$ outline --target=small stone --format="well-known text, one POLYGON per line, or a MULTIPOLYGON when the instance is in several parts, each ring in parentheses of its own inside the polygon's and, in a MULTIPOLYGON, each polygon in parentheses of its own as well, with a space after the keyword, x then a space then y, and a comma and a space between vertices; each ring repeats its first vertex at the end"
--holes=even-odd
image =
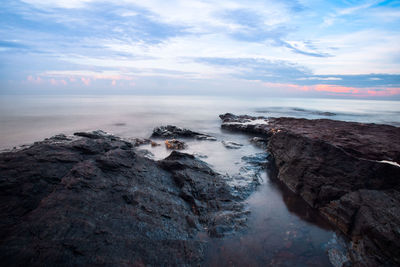
POLYGON ((188 146, 182 141, 181 141, 174 139, 170 139, 172 140, 166 140, 165 143, 167 149, 180 150, 184 149, 188 146))
POLYGON ((156 142, 152 141, 151 140, 151 145, 152 147, 159 146, 160 146, 160 144, 156 142))

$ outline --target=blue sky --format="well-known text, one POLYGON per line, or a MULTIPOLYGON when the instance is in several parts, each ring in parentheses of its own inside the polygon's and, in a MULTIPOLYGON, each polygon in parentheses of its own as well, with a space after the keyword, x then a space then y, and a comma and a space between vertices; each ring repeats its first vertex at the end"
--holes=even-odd
POLYGON ((90 94, 94 93, 187 94, 251 94, 269 96, 337 97, 400 99, 400 1, 325 1, 303 0, 259 1, 204 0, 138 1, 132 0, 110 1, 86 0, 53 1, 49 0, 2 1, 0 13, 0 94, 26 94, 37 93, 52 94, 75 93, 90 94))

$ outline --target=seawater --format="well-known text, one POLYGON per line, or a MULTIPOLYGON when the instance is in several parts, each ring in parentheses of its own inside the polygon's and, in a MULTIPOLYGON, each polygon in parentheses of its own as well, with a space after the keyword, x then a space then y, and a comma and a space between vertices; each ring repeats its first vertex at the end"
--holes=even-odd
POLYGON ((75 131, 84 131, 100 129, 125 137, 148 137, 154 127, 166 124, 171 124, 183 126, 216 135, 220 134, 220 122, 218 115, 227 112, 260 116, 279 117, 284 116, 310 118, 325 118, 349 121, 380 123, 400 126, 400 101, 347 100, 325 99, 275 98, 249 98, 190 96, 10 96, 2 95, 0 99, 0 149, 11 148, 18 145, 31 143, 59 133, 71 134, 75 131), (323 112, 331 112, 328 117, 323 112))
MULTIPOLYGON (((89 131, 99 129, 126 138, 150 136, 154 127, 170 124, 209 134, 216 137, 218 141, 187 141, 188 147, 185 152, 199 156, 221 174, 232 175, 238 174, 244 165, 242 157, 262 152, 260 148, 253 146, 246 135, 232 133, 221 130, 219 115, 226 112, 271 117, 281 117, 324 118, 340 120, 400 125, 400 102, 394 101, 340 100, 331 99, 251 98, 236 98, 193 96, 0 96, 0 149, 5 150, 13 147, 38 141, 59 133, 71 134, 77 131, 89 131), (240 149, 234 150, 225 148, 221 141, 233 141, 244 145, 240 149)), ((280 184, 272 180, 266 171, 261 173, 261 185, 246 199, 246 207, 250 212, 247 223, 248 227, 240 232, 221 239, 207 239, 208 243, 206 264, 212 266, 330 266, 327 250, 329 244, 336 236, 330 226, 299 198, 280 184)), ((170 153, 159 139, 161 146, 153 147, 149 145, 141 147, 151 152, 154 159, 164 158, 170 153)))

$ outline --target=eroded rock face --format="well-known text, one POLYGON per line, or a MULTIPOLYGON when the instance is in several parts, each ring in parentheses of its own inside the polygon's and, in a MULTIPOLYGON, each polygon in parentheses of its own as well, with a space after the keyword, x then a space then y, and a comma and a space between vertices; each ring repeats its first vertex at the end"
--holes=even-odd
POLYGON ((289 118, 267 118, 246 116, 237 116, 229 113, 220 116, 223 121, 222 128, 254 134, 268 140, 268 150, 272 155, 278 170, 278 179, 282 181, 293 191, 297 193, 313 207, 318 208, 323 215, 352 240, 350 253, 352 257, 353 264, 361 266, 394 265, 400 264, 398 253, 400 246, 400 214, 399 205, 400 179, 400 167, 396 165, 400 162, 400 128, 386 125, 368 124, 327 120, 326 119, 312 120, 289 118))
POLYGON ((159 162, 148 159, 136 151, 132 143, 102 132, 78 133, 73 137, 60 135, 35 144, 25 149, 0 154, 0 250, 0 262, 6 266, 65 266, 88 265, 122 266, 127 265, 196 265, 202 262, 205 243, 197 238, 198 233, 205 232, 213 236, 222 236, 235 230, 242 225, 245 219, 242 205, 237 197, 233 197, 229 188, 220 175, 211 170, 205 163, 190 155, 174 152, 167 158, 159 162))

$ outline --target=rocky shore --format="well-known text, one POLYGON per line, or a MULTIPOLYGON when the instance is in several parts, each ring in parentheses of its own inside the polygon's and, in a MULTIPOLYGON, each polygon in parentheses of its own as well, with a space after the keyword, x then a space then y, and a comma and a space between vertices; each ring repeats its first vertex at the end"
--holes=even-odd
MULTIPOLYGON (((228 113, 221 116, 223 129, 247 133, 252 143, 269 152, 243 156, 241 160, 246 163, 236 176, 219 174, 198 157, 174 150, 186 148, 188 140, 203 142, 217 141, 216 137, 169 125, 155 128, 151 139, 123 139, 100 131, 76 133, 72 136, 58 135, 12 151, 0 153, 0 262, 6 266, 74 266, 79 265, 128 266, 163 265, 190 266, 203 264, 209 238, 219 238, 237 233, 246 227, 248 212, 243 201, 255 190, 259 183, 258 177, 267 164, 280 182, 303 199, 350 240, 347 252, 330 252, 330 258, 336 266, 395 266, 400 264, 400 162, 400 128, 384 125, 355 123, 322 119, 316 120, 238 116, 228 113), (172 152, 164 160, 154 160, 138 147, 145 145, 159 147, 163 144, 172 152)), ((218 143, 230 152, 243 150, 243 144, 221 139, 218 143)))
POLYGON ((232 193, 232 188, 226 184, 224 177, 214 171, 204 162, 191 155, 174 151, 164 160, 157 161, 147 158, 136 148, 143 140, 127 141, 100 131, 85 133, 77 133, 73 136, 58 135, 22 149, 0 154, 0 261, 3 266, 91 266, 95 265, 114 266, 174 265, 178 266, 197 265, 203 261, 205 244, 201 236, 220 237, 234 232, 245 225, 247 211, 243 210, 242 197, 232 193))
POLYGON ((298 194, 311 206, 315 208, 339 230, 349 238, 351 242, 346 256, 349 260, 342 263, 358 266, 398 266, 400 262, 400 145, 400 128, 386 125, 356 123, 323 119, 313 120, 289 118, 276 118, 254 117, 245 115, 239 116, 227 113, 221 116, 223 129, 244 132, 253 136, 252 140, 257 144, 265 145, 273 158, 274 166, 277 170, 277 178, 293 191, 298 194))

